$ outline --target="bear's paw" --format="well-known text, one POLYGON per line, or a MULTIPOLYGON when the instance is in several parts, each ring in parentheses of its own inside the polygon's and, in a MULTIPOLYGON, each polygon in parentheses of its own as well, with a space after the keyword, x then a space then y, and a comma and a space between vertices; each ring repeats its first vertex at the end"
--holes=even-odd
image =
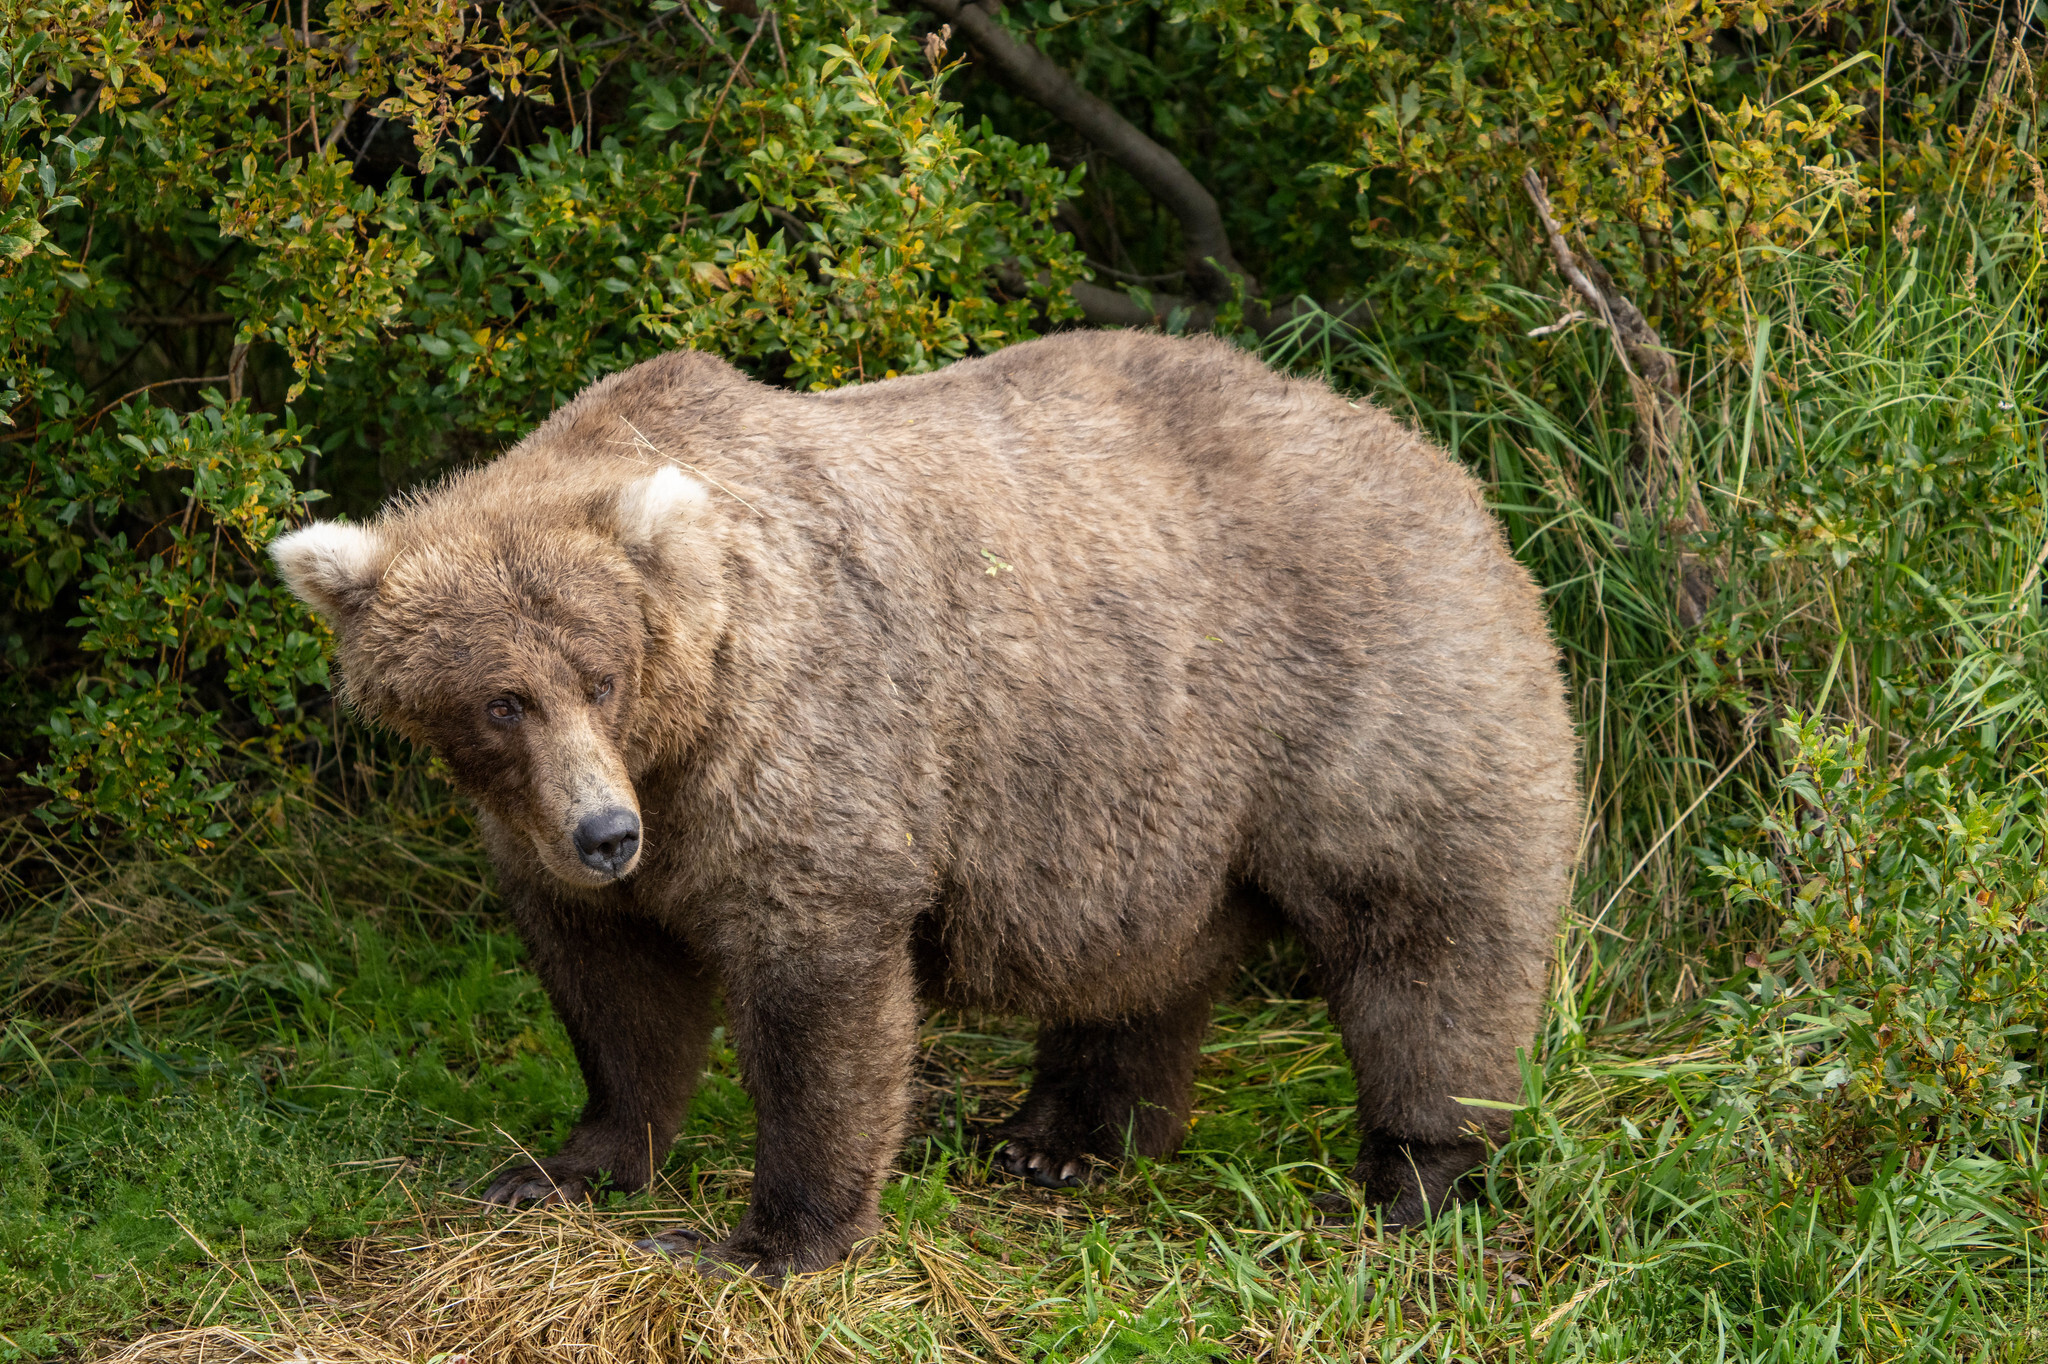
POLYGON ((1083 1187, 1091 1183, 1095 1161, 1090 1154, 1051 1150, 1025 1137, 1013 1137, 1005 1142, 995 1153, 995 1164, 1006 1172, 1046 1188, 1062 1188, 1083 1187))
POLYGON ((581 1175, 564 1172, 551 1172, 543 1166, 529 1164, 507 1171, 491 1184, 482 1197, 486 1204, 517 1208, 523 1205, 546 1206, 588 1201, 592 1195, 592 1180, 581 1175))

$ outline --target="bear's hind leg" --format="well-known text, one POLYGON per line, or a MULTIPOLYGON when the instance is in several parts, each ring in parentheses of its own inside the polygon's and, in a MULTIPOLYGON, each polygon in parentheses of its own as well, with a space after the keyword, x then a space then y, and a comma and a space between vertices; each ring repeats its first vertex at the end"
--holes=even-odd
POLYGON ((1213 991, 1203 988, 1148 1016, 1117 1021, 1047 1023, 1040 1029, 1034 1083, 1019 1109, 996 1129, 998 1166, 1044 1187, 1070 1187, 1086 1183, 1095 1160, 1116 1160, 1128 1152, 1151 1157, 1167 1156, 1179 1147, 1185 1133, 1200 1043, 1210 1017, 1213 991))
POLYGON ((1548 866, 1487 878, 1488 884, 1444 876, 1434 888, 1382 884, 1370 893, 1323 897, 1290 906, 1290 917, 1310 945, 1331 1011, 1356 1075, 1360 1149, 1351 1175, 1390 1228, 1420 1223, 1461 1194, 1461 1178, 1484 1160, 1487 1138, 1505 1135, 1505 1111, 1459 1100, 1512 1102, 1520 1092, 1518 1049, 1530 1045, 1539 1019, 1553 915, 1548 866))

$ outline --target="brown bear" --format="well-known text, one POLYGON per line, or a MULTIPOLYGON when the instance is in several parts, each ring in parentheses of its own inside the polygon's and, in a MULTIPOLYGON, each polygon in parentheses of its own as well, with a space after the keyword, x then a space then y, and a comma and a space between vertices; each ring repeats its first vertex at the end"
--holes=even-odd
POLYGON ((505 900, 572 1041, 589 1091, 583 1118, 554 1157, 503 1175, 486 1196, 506 1205, 645 1186, 683 1123, 720 996, 759 1128, 750 1207, 709 1258, 767 1275, 829 1266, 878 1229, 878 1194, 904 1138, 922 1004, 1030 1015, 1039 1026, 1033 1087, 999 1132, 1001 1167, 1045 1186, 1080 1184, 1096 1159, 1172 1153, 1182 1136, 1211 1003, 1251 948, 1278 932, 1301 939, 1355 1069, 1360 1150, 1353 1175, 1390 1224, 1412 1223, 1451 1195, 1503 1115, 1459 1099, 1512 1100, 1535 1025, 1579 824, 1575 739, 1540 599, 1464 470, 1390 416, 1216 342, 1134 333, 1067 333, 924 374, 806 396, 764 387, 704 353, 670 353, 592 385, 499 460, 392 503, 370 524, 314 524, 275 543, 282 576, 335 625, 344 696, 366 716, 434 749, 475 802, 505 900))

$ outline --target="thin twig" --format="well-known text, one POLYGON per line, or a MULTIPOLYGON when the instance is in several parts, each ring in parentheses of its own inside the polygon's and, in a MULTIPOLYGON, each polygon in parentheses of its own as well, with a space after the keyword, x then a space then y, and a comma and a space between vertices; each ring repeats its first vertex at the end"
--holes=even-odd
POLYGON ((2044 540, 2021 584, 2014 594, 2010 609, 2017 611, 2031 591, 2044 566, 2048 561, 2048 540, 2044 540))
POLYGON ((699 467, 676 456, 663 451, 641 432, 630 420, 623 422, 635 436, 634 448, 643 448, 660 460, 667 461, 696 474, 732 498, 757 516, 762 516, 760 510, 722 482, 699 467))
POLYGON ((1620 882, 1592 921, 1598 924, 1651 859, 1699 807, 1725 780, 1756 747, 1759 739, 1753 733, 1747 744, 1684 811, 1663 832, 1620 882))
POLYGON ((98 420, 114 407, 131 398, 161 387, 195 383, 228 382, 234 377, 228 374, 210 376, 198 376, 168 379, 145 385, 122 395, 94 413, 81 429, 80 434, 91 430, 98 420))
POLYGON ((355 99, 348 99, 343 104, 340 114, 322 148, 323 154, 332 152, 341 139, 360 103, 355 99))
MULTIPOLYGON (((698 19, 687 0, 679 8, 704 38, 710 50, 724 59, 731 69, 732 77, 744 78, 750 86, 754 83, 751 77, 742 72, 740 62, 744 61, 744 51, 739 62, 726 55, 720 50, 716 36, 698 19)), ((757 20, 754 36, 758 36, 762 20, 757 20)))
POLYGON ((1582 310, 1573 309, 1551 324, 1535 327, 1524 334, 1530 338, 1538 338, 1560 333, 1567 330, 1581 322, 1590 322, 1596 326, 1605 327, 1609 324, 1603 319, 1593 317, 1582 310))
POLYGON ((741 73, 752 48, 760 35, 762 25, 758 22, 738 58, 714 105, 696 155, 677 231, 679 239, 687 228, 695 188, 701 175, 702 163, 718 117, 735 80, 741 73))
POLYGON ((771 35, 774 39, 780 68, 785 79, 789 76, 788 57, 779 26, 779 16, 773 6, 763 10, 762 20, 769 24, 771 35))
MULTIPOLYGON (((557 50, 559 56, 556 69, 564 91, 564 107, 571 122, 572 134, 581 131, 578 122, 573 89, 570 84, 568 72, 572 56, 576 50, 572 41, 550 14, 543 9, 538 0, 528 0, 530 11, 553 30, 561 46, 557 50)), ((588 152, 589 134, 583 136, 584 150, 588 152)))

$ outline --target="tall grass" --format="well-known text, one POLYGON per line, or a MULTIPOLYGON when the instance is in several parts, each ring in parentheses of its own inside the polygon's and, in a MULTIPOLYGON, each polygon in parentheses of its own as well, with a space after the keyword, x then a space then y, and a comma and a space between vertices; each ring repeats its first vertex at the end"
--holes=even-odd
MULTIPOLYGON (((1578 1013, 1595 1027, 1668 1010, 1728 973, 1765 927, 1702 911, 1695 849, 1760 803, 1781 767, 1770 721, 1789 712, 1818 713, 1875 731, 1878 756, 1916 746, 1973 743, 1989 770, 2032 781, 2048 715, 2048 655, 2041 646, 2048 466, 2043 450, 2043 206, 1970 203, 1957 192, 1919 236, 1906 232, 1847 259, 1784 256, 1757 277, 1740 351, 1697 363, 1688 378, 1677 480, 1655 507, 1613 345, 1591 324, 1499 354, 1483 372, 1448 376, 1415 366, 1399 343, 1351 334, 1320 317, 1278 339, 1278 357, 1374 392, 1486 476, 1517 552, 1544 584, 1578 708, 1589 803, 1578 912, 1587 950, 1573 957, 1572 979, 1599 986, 1578 1013), (1719 579, 1713 610, 1698 629, 1680 623, 1677 589, 1681 552, 1702 557, 1719 579), (1679 526, 1688 489, 1698 491, 1714 530, 1688 539, 1679 526)), ((1499 301, 1531 331, 1560 311, 1554 300, 1504 287, 1499 301)))

